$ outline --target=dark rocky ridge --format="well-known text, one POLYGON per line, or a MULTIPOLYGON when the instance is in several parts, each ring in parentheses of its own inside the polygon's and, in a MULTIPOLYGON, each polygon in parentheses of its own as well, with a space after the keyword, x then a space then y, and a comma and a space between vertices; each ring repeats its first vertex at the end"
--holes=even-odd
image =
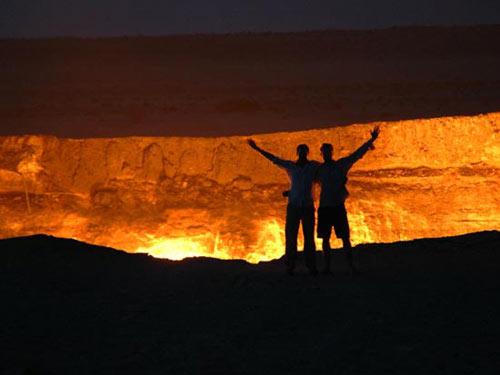
POLYGON ((436 374, 451 373, 494 374, 500 365, 498 349, 500 342, 499 302, 500 232, 494 231, 447 238, 358 246, 355 250, 363 274, 355 279, 349 278, 341 254, 334 256, 336 277, 311 278, 302 270, 293 278, 284 276, 281 261, 251 265, 241 261, 195 259, 173 262, 45 236, 0 240, 0 294, 3 300, 0 315, 0 373, 11 374, 159 374, 228 373, 237 374, 374 373, 436 374))

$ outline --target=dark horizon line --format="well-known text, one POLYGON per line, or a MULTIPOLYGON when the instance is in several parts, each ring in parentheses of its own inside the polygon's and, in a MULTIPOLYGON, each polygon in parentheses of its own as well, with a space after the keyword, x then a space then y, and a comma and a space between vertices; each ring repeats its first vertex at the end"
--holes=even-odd
POLYGON ((163 34, 123 34, 94 36, 74 35, 34 36, 22 36, 0 37, 0 41, 33 41, 70 39, 75 40, 127 39, 137 39, 146 38, 151 39, 189 37, 235 36, 248 36, 252 35, 259 36, 296 34, 294 35, 336 32, 347 32, 360 33, 390 31, 416 29, 457 29, 486 28, 500 28, 500 23, 472 23, 468 24, 425 24, 403 25, 398 25, 368 28, 334 28, 314 29, 283 31, 274 31, 270 30, 264 31, 244 31, 246 30, 231 32, 195 32, 191 33, 183 32, 163 34))

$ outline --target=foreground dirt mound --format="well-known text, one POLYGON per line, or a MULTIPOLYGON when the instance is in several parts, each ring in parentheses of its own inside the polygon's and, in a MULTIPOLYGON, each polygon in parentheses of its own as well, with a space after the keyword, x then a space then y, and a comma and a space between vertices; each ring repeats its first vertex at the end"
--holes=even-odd
POLYGON ((500 363, 497 349, 500 342, 499 304, 500 232, 484 232, 465 236, 356 247, 356 258, 363 273, 357 278, 349 278, 342 254, 334 256, 334 277, 309 277, 303 269, 294 278, 284 275, 282 261, 253 265, 240 261, 197 259, 174 262, 43 236, 5 240, 0 241, 0 292, 3 300, 0 315, 0 373, 43 374, 157 374, 230 373, 234 374, 379 373, 431 374, 454 373, 494 374, 500 363))

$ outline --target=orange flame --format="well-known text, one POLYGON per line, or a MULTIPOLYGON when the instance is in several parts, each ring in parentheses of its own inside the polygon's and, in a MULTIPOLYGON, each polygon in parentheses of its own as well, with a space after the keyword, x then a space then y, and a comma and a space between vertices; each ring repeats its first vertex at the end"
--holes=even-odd
MULTIPOLYGON (((225 259, 243 259, 253 263, 279 258, 285 253, 284 217, 286 202, 280 195, 287 185, 283 172, 249 148, 244 137, 183 139, 138 137, 118 139, 91 139, 75 140, 38 136, 0 137, 0 238, 42 233, 169 259, 204 256, 225 259)), ((483 230, 495 230, 500 226, 499 203, 499 136, 500 112, 486 115, 403 121, 383 124, 383 135, 377 141, 377 149, 359 162, 350 174, 349 187, 351 195, 347 203, 352 244, 406 240, 424 237, 442 237, 483 230)), ((325 139, 336 139, 337 157, 344 157, 366 139, 373 124, 367 124, 291 133, 279 133, 255 136, 264 146, 287 158, 294 157, 292 145, 307 141, 313 150, 317 150, 325 139)), ((332 248, 341 247, 341 241, 332 238, 332 248)), ((299 233, 299 250, 304 244, 299 233)), ((316 240, 317 248, 321 248, 320 240, 316 240)))
POLYGON ((244 259, 251 263, 257 263, 261 261, 266 261, 278 258, 282 255, 284 250, 283 231, 279 223, 275 219, 271 219, 260 224, 258 232, 258 239, 254 245, 249 249, 245 249, 241 243, 239 246, 222 240, 219 232, 214 233, 208 232, 188 237, 184 236, 172 237, 147 234, 143 240, 144 244, 135 249, 135 252, 149 254, 155 257, 175 260, 179 260, 190 257, 212 257, 222 259, 234 259, 236 254, 242 254, 235 257, 244 259))

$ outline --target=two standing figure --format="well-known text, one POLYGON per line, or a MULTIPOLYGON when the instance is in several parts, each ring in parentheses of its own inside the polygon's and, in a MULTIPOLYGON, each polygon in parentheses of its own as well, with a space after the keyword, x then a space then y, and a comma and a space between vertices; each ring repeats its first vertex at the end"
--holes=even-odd
POLYGON ((286 244, 285 257, 287 272, 292 275, 295 267, 297 252, 297 237, 300 224, 302 224, 304 243, 304 253, 306 265, 312 275, 317 275, 315 252, 316 253, 314 237, 315 211, 312 191, 314 182, 318 182, 321 187, 320 201, 318 211, 318 225, 317 229, 318 237, 322 239, 322 244, 325 260, 324 273, 330 273, 331 256, 330 239, 333 226, 337 237, 343 240, 343 248, 349 262, 352 272, 356 272, 351 249, 349 224, 344 202, 348 196, 346 186, 348 173, 351 168, 369 149, 373 148, 373 144, 379 133, 379 128, 375 127, 371 132, 371 138, 349 156, 337 160, 333 160, 333 146, 326 142, 320 147, 324 163, 321 163, 308 159, 309 149, 307 145, 301 144, 297 146, 297 161, 282 159, 259 147, 252 139, 247 140, 250 146, 279 167, 286 170, 290 179, 290 190, 288 194, 288 200, 285 229, 286 244))

